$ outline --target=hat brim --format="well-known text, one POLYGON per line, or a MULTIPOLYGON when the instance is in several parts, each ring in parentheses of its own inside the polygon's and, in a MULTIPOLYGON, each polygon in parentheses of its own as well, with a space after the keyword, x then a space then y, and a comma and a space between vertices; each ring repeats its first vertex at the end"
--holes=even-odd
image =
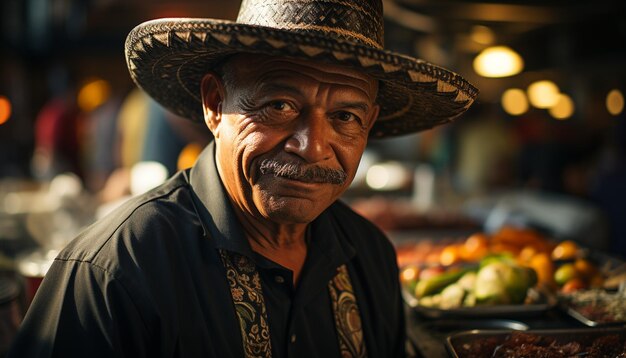
POLYGON ((370 132, 370 138, 381 138, 418 132, 451 121, 466 111, 478 95, 478 90, 458 74, 424 61, 388 51, 327 37, 312 33, 241 24, 222 20, 181 18, 152 20, 139 25, 133 29, 127 37, 125 49, 126 59, 131 76, 135 83, 166 108, 177 114, 195 121, 203 121, 200 93, 200 83, 203 76, 225 57, 238 53, 256 53, 341 64, 359 68, 381 82, 377 101, 381 108, 379 117, 370 132))

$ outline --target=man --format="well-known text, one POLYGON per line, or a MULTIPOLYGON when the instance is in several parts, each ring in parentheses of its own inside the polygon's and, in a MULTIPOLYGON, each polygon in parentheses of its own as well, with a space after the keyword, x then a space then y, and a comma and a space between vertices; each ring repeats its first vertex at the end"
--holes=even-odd
POLYGON ((140 25, 128 36, 126 54, 132 77, 150 95, 170 110, 196 121, 204 120, 215 137, 191 170, 180 172, 159 188, 134 199, 118 211, 87 229, 57 257, 34 300, 11 352, 13 357, 55 356, 206 357, 400 357, 404 355, 404 319, 394 249, 378 229, 337 200, 351 183, 368 138, 406 134, 446 122, 464 112, 478 92, 458 75, 418 60, 382 50, 382 7, 379 1, 244 1, 236 23, 205 19, 159 20, 140 25))

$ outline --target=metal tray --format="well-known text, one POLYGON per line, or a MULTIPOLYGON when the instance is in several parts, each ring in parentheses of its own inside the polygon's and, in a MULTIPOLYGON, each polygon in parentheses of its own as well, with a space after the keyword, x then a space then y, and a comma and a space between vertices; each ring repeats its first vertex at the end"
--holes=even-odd
POLYGON ((622 326, 626 326, 626 320, 620 321, 595 321, 590 319, 572 307, 567 306, 562 308, 568 315, 582 323, 590 327, 599 327, 622 326))
MULTIPOLYGON (((607 327, 605 328, 560 329, 540 330, 532 330, 526 331, 526 333, 533 334, 548 338, 554 338, 559 344, 563 344, 574 341, 587 345, 597 338, 609 335, 618 335, 620 342, 626 341, 626 327, 607 327)), ((463 351, 463 345, 469 344, 479 339, 489 339, 496 344, 502 344, 512 332, 511 330, 471 330, 450 335, 446 340, 446 347, 451 357, 458 358, 467 358, 463 351)))
POLYGON ((486 306, 464 307, 449 309, 440 309, 420 306, 417 299, 406 290, 403 289, 402 293, 405 301, 413 310, 425 317, 433 319, 450 318, 495 318, 534 317, 540 315, 556 306, 557 301, 554 296, 546 293, 535 290, 531 290, 528 294, 534 296, 533 303, 513 305, 496 305, 486 306))
POLYGON ((407 333, 410 339, 423 357, 434 358, 444 358, 448 356, 445 345, 446 338, 452 334, 475 329, 488 330, 526 330, 530 327, 526 324, 520 321, 500 319, 447 319, 422 321, 411 326, 407 333))
MULTIPOLYGON (((582 306, 578 308, 575 303, 569 302, 568 298, 560 297, 559 308, 573 318, 586 325, 592 327, 622 326, 626 325, 626 319, 616 320, 602 320, 593 318, 581 311, 582 306)), ((626 303, 623 297, 619 296, 614 299, 618 300, 610 303, 621 306, 626 303)), ((599 299, 598 305, 601 306, 610 304, 608 302, 601 299, 599 299)))

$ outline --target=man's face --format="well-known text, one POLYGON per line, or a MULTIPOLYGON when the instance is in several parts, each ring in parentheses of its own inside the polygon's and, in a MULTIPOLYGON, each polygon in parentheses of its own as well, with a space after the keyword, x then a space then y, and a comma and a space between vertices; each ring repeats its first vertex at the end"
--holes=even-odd
POLYGON ((217 76, 207 75, 203 80, 202 88, 206 122, 215 135, 218 170, 231 199, 238 208, 256 217, 260 216, 275 223, 308 223, 334 202, 348 187, 354 176, 367 141, 368 133, 377 117, 379 108, 375 103, 377 82, 363 73, 346 67, 260 55, 238 55, 230 60, 224 69, 225 84, 217 76))

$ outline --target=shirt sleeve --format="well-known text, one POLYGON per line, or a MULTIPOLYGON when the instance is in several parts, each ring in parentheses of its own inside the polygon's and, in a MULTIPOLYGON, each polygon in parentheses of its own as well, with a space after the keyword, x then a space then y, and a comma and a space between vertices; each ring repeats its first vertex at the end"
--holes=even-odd
POLYGON ((131 298, 126 288, 107 271, 89 262, 56 260, 52 265, 33 300, 7 358, 44 357, 145 357, 150 356, 148 341, 149 333, 136 304, 131 298))

